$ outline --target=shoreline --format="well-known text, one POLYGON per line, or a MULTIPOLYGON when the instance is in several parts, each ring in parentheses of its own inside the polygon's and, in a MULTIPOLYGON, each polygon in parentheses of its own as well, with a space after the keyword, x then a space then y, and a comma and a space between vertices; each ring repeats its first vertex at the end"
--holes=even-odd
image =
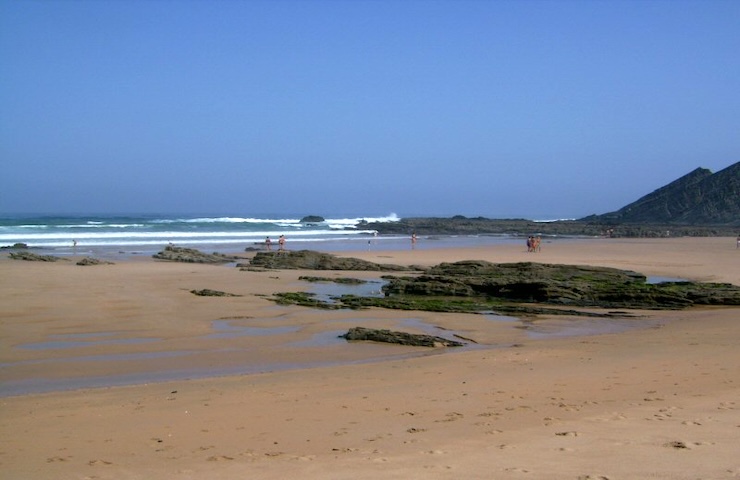
MULTIPOLYGON (((311 288, 297 279, 308 271, 243 272, 223 266, 172 263, 140 258, 111 265, 80 267, 71 262, 48 263, 15 261, 0 256, 0 373, 3 384, 21 379, 79 379, 202 366, 229 369, 264 361, 320 366, 275 371, 1 397, 0 462, 8 478, 203 478, 207 479, 268 478, 425 478, 639 478, 652 471, 660 478, 736 478, 740 473, 735 453, 740 411, 740 375, 738 307, 642 312, 645 328, 583 336, 532 337, 519 321, 498 321, 475 315, 375 310, 319 312, 301 307, 278 307, 263 297, 276 292, 311 288), (326 342, 326 336, 355 325, 416 331, 430 326, 476 339, 480 347, 443 354, 418 354, 414 347, 326 342), (189 289, 208 288, 244 295, 240 297, 195 297, 189 289), (80 342, 76 348, 19 348, 46 342, 80 342)), ((336 252, 380 263, 432 265, 447 261, 478 259, 500 263, 524 261, 612 266, 649 275, 740 284, 740 256, 733 238, 678 238, 674 239, 606 239, 545 243, 540 253, 527 253, 523 243, 475 247, 336 252)), ((570 319, 542 317, 530 323, 548 333, 570 319)), ((323 271, 324 276, 375 278, 376 273, 323 271)))

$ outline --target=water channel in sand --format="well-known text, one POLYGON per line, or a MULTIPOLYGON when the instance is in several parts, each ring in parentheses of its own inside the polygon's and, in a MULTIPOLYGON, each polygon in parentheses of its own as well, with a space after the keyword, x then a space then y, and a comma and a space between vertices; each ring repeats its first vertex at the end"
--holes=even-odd
MULTIPOLYGON (((186 359, 205 355, 202 350, 156 351, 89 355, 89 346, 156 344, 162 339, 121 336, 121 332, 104 332, 49 335, 46 341, 19 345, 14 348, 46 352, 52 355, 42 359, 0 364, 0 372, 30 365, 38 366, 62 362, 79 365, 78 372, 85 370, 85 365, 106 362, 128 362, 135 365, 145 362, 148 368, 102 376, 81 376, 58 378, 41 377, 3 381, 0 387, 0 397, 53 391, 115 386, 254 373, 355 363, 373 362, 464 350, 487 348, 504 348, 512 345, 478 345, 451 331, 413 317, 400 319, 399 328, 464 342, 468 345, 459 349, 432 349, 418 347, 400 352, 395 345, 372 344, 360 347, 371 353, 360 358, 340 354, 340 360, 326 360, 320 355, 275 362, 258 356, 247 363, 221 362, 208 362, 211 366, 202 366, 202 362, 191 362, 186 359), (161 369, 154 365, 158 361, 163 362, 161 369), (185 359, 173 364, 171 359, 185 359), (53 352, 60 352, 60 357, 54 357, 53 352)), ((541 321, 521 320, 514 317, 486 314, 485 318, 526 330, 527 337, 538 340, 571 336, 584 336, 623 332, 630 329, 655 327, 656 321, 631 318, 577 318, 569 317, 541 321)), ((240 325, 233 320, 221 319, 210 322, 211 332, 201 338, 213 341, 249 337, 269 338, 276 342, 277 348, 323 350, 349 347, 347 341, 340 337, 346 330, 330 329, 313 334, 305 340, 293 341, 289 335, 300 331, 300 326, 257 327, 240 325)), ((326 302, 345 294, 364 296, 382 296, 383 280, 371 280, 365 283, 355 285, 321 282, 312 284, 310 292, 326 302)), ((214 344, 214 349, 206 353, 212 357, 219 358, 237 353, 233 348, 225 348, 214 344)), ((649 282, 678 281, 679 279, 648 279, 649 282)), ((248 353, 249 347, 245 347, 241 353, 248 353)))

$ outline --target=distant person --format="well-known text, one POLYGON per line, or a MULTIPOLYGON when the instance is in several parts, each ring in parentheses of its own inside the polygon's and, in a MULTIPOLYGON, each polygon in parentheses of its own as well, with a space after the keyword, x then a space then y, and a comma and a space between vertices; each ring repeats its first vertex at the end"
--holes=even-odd
POLYGON ((737 243, 736 248, 740 248, 740 235, 738 235, 737 239, 737 243))
MULTIPOLYGON (((77 244, 76 238, 75 240, 74 238, 72 242, 73 244, 73 248, 76 248, 77 244)), ((740 237, 739 238, 740 240, 740 237)))
POLYGON ((282 251, 284 250, 285 241, 285 237, 284 235, 280 235, 278 243, 279 243, 279 250, 282 251))
POLYGON ((265 245, 267 250, 271 250, 271 240, 269 236, 267 236, 265 240, 265 245))
POLYGON ((415 233, 412 233, 411 238, 411 248, 414 250, 417 242, 417 237, 415 233))

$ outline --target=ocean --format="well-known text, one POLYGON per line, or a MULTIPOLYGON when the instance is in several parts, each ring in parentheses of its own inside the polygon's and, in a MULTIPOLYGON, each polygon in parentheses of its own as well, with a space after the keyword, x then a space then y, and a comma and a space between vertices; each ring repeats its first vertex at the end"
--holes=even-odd
MULTIPOLYGON (((0 247, 9 247, 17 243, 23 243, 36 250, 57 255, 88 255, 105 257, 129 254, 154 254, 169 244, 197 249, 207 252, 233 253, 261 247, 268 236, 276 247, 279 236, 284 235, 286 239, 286 248, 290 250, 344 251, 377 249, 386 250, 409 248, 409 237, 402 235, 378 235, 374 230, 363 228, 364 222, 399 222, 399 217, 392 213, 384 216, 350 217, 338 216, 325 218, 320 222, 302 222, 302 217, 277 215, 273 216, 122 215, 108 216, 0 216, 0 247)), ((417 248, 424 248, 425 240, 435 246, 464 246, 515 241, 507 236, 437 236, 418 239, 417 248)))

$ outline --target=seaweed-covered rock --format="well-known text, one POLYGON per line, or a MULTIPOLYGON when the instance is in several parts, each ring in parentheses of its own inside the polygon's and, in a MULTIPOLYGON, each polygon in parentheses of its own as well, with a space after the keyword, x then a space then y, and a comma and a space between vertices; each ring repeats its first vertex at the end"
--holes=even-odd
POLYGON ((444 263, 430 269, 423 275, 415 277, 393 277, 382 289, 388 296, 460 297, 476 297, 526 303, 543 303, 584 307, 670 309, 684 308, 693 305, 740 305, 740 287, 728 284, 721 284, 686 282, 670 282, 658 284, 647 284, 645 276, 636 272, 604 267, 540 264, 528 262, 504 264, 495 264, 483 261, 464 261, 453 263, 444 263))
POLYGON ((250 266, 274 269, 294 269, 327 270, 368 271, 409 271, 410 267, 388 264, 379 264, 355 258, 336 257, 330 254, 308 250, 282 251, 258 252, 250 262, 250 266))
POLYGON ((359 285, 367 283, 367 281, 361 279, 346 277, 332 278, 328 277, 308 276, 301 276, 297 279, 304 281, 315 283, 322 282, 328 282, 346 285, 359 285))
POLYGON ((348 340, 355 341, 369 341, 398 344, 404 345, 430 347, 455 347, 464 346, 463 343, 441 337, 422 334, 413 334, 405 332, 393 331, 385 329, 372 329, 361 327, 353 327, 345 334, 340 336, 348 340))
POLYGON ((42 255, 24 251, 18 252, 11 252, 9 255, 11 259, 17 260, 32 261, 51 262, 55 262, 61 260, 67 260, 56 256, 48 255, 42 255))
POLYGON ((90 257, 86 257, 76 262, 76 265, 82 266, 101 265, 111 265, 114 263, 112 262, 106 261, 90 257))
POLYGON ((153 258, 162 260, 193 263, 219 264, 233 262, 240 258, 229 256, 217 253, 210 254, 204 253, 196 249, 193 249, 168 245, 165 249, 153 255, 153 258))
POLYGON ((200 290, 191 290, 190 293, 199 296, 204 296, 227 297, 238 297, 242 295, 233 294, 221 291, 214 290, 210 289, 202 289, 200 290))

